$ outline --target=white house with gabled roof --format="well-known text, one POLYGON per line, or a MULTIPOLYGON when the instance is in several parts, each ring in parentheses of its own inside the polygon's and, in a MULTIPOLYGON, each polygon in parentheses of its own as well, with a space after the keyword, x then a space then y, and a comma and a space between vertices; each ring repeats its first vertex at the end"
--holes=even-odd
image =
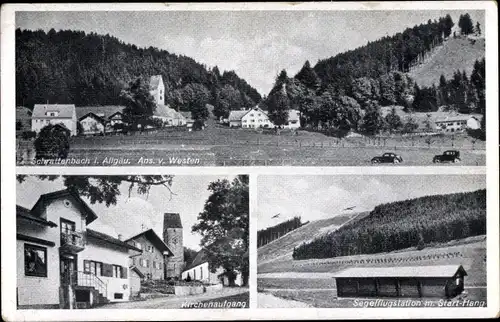
POLYGON ((270 121, 266 112, 257 106, 247 111, 241 118, 241 127, 246 128, 269 128, 274 127, 272 122, 270 121))
MULTIPOLYGON (((274 128, 275 126, 273 122, 269 119, 267 111, 265 111, 258 107, 258 105, 253 108, 248 110, 235 110, 230 112, 228 119, 230 127, 255 128, 274 128)), ((281 126, 284 128, 289 129, 296 129, 300 128, 300 113, 298 110, 290 109, 288 112, 288 120, 286 124, 281 126)))
POLYGON ((67 128, 70 132, 72 136, 77 135, 77 118, 75 106, 74 104, 35 104, 34 107, 31 118, 32 131, 39 133, 42 128, 50 124, 61 124, 67 128))
POLYGON ((17 308, 22 309, 65 308, 87 308, 100 304, 111 302, 127 301, 130 297, 129 266, 130 257, 139 255, 142 251, 118 239, 103 233, 87 228, 98 217, 79 196, 76 192, 67 189, 41 195, 31 210, 18 205, 16 210, 17 236, 16 246, 17 252, 17 308))

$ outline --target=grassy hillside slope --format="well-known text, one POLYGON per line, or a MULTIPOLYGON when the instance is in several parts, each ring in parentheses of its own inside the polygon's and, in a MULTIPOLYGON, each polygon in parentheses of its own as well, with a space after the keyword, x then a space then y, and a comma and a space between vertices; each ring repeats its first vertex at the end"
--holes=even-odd
POLYGON ((432 54, 431 58, 421 65, 409 72, 408 74, 420 87, 425 86, 432 86, 433 82, 436 86, 442 73, 448 79, 452 79, 453 73, 457 70, 465 70, 469 77, 473 69, 474 61, 482 59, 485 55, 485 38, 472 39, 464 38, 451 38, 444 43, 443 46, 437 47, 432 54))
POLYGON ((368 212, 364 213, 344 214, 335 217, 311 222, 301 227, 270 243, 263 246, 258 249, 258 261, 259 265, 265 262, 269 262, 279 260, 291 260, 292 256, 293 248, 305 241, 318 237, 344 224, 350 220, 355 218, 359 219, 368 214, 368 212), (329 228, 326 231, 325 228, 329 228))

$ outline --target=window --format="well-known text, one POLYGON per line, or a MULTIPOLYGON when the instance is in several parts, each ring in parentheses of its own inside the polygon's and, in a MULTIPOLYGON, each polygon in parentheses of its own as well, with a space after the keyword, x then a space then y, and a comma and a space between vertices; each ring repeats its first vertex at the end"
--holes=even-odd
POLYGON ((114 293, 114 299, 123 299, 123 293, 114 293))
POLYGON ((200 279, 203 279, 203 270, 201 266, 200 269, 200 279))
POLYGON ((25 244, 24 247, 25 275, 30 276, 47 277, 47 248, 28 244, 25 244))
POLYGON ((145 260, 141 258, 140 261, 140 266, 142 267, 146 267, 146 265, 145 260))
POLYGON ((102 276, 102 263, 100 262, 84 260, 84 272, 93 274, 97 276, 102 276))
POLYGON ((250 117, 253 117, 254 116, 253 112, 251 115, 250 113, 250 117))
POLYGON ((146 267, 150 267, 150 262, 147 258, 146 261, 146 267))
POLYGON ((117 265, 113 265, 113 277, 118 278, 122 278, 122 273, 121 266, 117 265))
POLYGON ((142 246, 140 242, 136 242, 136 246, 137 248, 142 250, 142 246))

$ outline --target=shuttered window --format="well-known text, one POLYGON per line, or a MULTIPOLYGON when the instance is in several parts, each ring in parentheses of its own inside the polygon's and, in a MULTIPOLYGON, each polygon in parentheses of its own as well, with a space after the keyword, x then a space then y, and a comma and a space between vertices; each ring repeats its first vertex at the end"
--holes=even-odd
POLYGON ((103 263, 102 268, 103 266, 103 275, 101 276, 112 277, 113 277, 113 265, 109 264, 107 264, 103 263))

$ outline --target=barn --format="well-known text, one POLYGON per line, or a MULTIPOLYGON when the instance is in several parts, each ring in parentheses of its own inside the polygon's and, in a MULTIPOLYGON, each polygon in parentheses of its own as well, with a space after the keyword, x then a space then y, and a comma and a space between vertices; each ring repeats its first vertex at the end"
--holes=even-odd
POLYGON ((393 297, 416 298, 452 298, 463 292, 464 286, 464 278, 467 274, 461 265, 442 265, 440 266, 422 266, 400 267, 362 267, 350 268, 342 271, 335 275, 337 291, 337 297, 393 297))

